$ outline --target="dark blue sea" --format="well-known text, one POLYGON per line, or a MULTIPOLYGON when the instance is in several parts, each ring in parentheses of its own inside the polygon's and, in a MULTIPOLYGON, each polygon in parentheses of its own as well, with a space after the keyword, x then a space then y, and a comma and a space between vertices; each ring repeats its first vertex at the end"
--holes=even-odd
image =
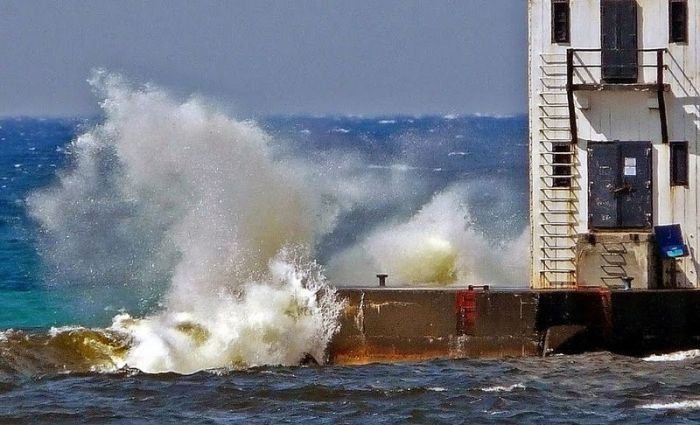
POLYGON ((368 283, 376 270, 362 271, 363 263, 390 269, 393 285, 412 284, 460 285, 476 278, 514 286, 527 286, 516 260, 489 257, 517 244, 527 227, 527 118, 523 116, 371 117, 269 117, 233 122, 220 112, 146 93, 108 93, 104 116, 82 119, 0 119, 0 423, 510 423, 515 424, 700 423, 700 352, 686 352, 658 358, 638 359, 605 353, 506 360, 463 360, 367 366, 295 366, 298 354, 317 348, 327 328, 309 330, 310 320, 332 317, 329 305, 305 305, 286 327, 274 327, 265 320, 289 321, 288 309, 278 317, 275 303, 290 292, 298 298, 315 274, 300 260, 269 261, 265 250, 283 240, 305 241, 305 255, 324 268, 329 286, 368 283), (417 262, 433 265, 429 270, 410 268, 417 262), (392 256, 382 256, 386 246, 397 247, 392 256), (229 284, 243 275, 252 277, 240 284, 229 284), (295 265, 291 274, 281 264, 295 265))

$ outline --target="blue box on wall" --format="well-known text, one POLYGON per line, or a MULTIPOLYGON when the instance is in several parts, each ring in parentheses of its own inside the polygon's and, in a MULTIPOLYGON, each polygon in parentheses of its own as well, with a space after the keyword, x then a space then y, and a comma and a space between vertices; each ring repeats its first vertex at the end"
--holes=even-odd
POLYGON ((688 256, 689 254, 688 248, 683 239, 682 232, 680 224, 673 224, 669 225, 654 226, 654 230, 657 247, 662 259, 671 259, 688 256))

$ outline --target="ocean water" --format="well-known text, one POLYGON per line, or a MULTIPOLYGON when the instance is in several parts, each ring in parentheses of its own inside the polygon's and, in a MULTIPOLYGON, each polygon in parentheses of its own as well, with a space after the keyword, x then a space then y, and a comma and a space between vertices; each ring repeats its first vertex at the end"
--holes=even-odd
POLYGON ((325 345, 337 329, 335 318, 342 304, 334 287, 373 282, 376 271, 389 272, 389 285, 461 285, 476 283, 526 287, 527 161, 527 121, 525 116, 328 117, 276 116, 239 120, 199 98, 179 99, 160 88, 136 86, 118 76, 98 74, 92 82, 103 112, 97 117, 69 119, 0 119, 0 423, 246 423, 253 422, 370 423, 693 423, 698 420, 697 351, 638 360, 604 353, 529 359, 442 361, 408 364, 357 366, 299 366, 309 356, 323 365, 325 345))

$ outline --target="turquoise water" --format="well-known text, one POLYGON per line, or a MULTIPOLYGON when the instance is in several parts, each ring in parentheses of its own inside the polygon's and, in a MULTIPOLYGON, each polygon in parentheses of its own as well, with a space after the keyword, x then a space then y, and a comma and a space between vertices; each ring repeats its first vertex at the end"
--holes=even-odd
POLYGON ((63 298, 61 291, 50 287, 44 276, 41 258, 37 250, 37 229, 29 219, 25 205, 26 198, 31 191, 54 183, 56 174, 68 161, 62 149, 74 137, 81 120, 56 120, 10 119, 0 121, 0 298, 0 328, 27 327, 44 327, 71 321, 74 314, 63 298))

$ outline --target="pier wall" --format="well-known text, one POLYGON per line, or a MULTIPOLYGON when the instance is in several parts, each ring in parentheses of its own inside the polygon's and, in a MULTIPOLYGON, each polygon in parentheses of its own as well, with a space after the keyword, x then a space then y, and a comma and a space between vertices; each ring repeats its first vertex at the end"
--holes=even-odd
POLYGON ((328 353, 330 362, 338 364, 358 364, 374 362, 415 361, 445 358, 501 358, 605 350, 629 354, 640 354, 700 347, 700 291, 693 290, 621 291, 600 290, 500 291, 453 289, 350 288, 339 290, 339 296, 347 301, 340 318, 341 328, 329 346, 328 353))

